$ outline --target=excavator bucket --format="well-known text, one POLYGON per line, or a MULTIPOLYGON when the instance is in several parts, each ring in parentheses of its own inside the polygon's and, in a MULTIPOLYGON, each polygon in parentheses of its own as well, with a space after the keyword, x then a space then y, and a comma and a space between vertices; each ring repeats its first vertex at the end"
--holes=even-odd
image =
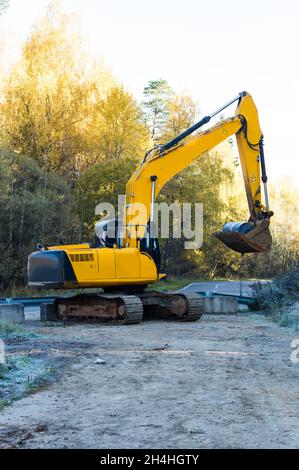
POLYGON ((222 231, 213 234, 229 248, 241 254, 250 253, 259 253, 268 251, 271 247, 272 239, 269 229, 269 220, 264 220, 252 229, 251 225, 246 223, 245 224, 239 223, 230 223, 225 225, 222 231))

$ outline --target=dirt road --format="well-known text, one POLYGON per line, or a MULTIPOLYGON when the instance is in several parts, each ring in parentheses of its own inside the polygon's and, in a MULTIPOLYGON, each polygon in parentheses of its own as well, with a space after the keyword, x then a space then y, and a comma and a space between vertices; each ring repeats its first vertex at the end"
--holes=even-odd
POLYGON ((11 439, 11 446, 27 448, 254 448, 299 448, 299 396, 298 392, 299 366, 290 362, 291 341, 299 336, 293 329, 280 327, 260 315, 245 314, 237 316, 204 316, 200 322, 187 324, 153 321, 134 326, 73 325, 65 328, 51 327, 45 328, 35 327, 38 332, 55 340, 55 344, 73 343, 72 351, 73 359, 64 369, 58 382, 3 409, 0 413, 0 427, 11 439), (105 362, 95 363, 97 358, 105 362))
MULTIPOLYGON (((190 284, 182 289, 180 290, 183 292, 203 292, 210 293, 225 294, 250 297, 254 292, 252 287, 258 283, 255 281, 208 281, 204 282, 198 282, 190 284)), ((266 281, 259 281, 260 283, 264 283, 266 281)))

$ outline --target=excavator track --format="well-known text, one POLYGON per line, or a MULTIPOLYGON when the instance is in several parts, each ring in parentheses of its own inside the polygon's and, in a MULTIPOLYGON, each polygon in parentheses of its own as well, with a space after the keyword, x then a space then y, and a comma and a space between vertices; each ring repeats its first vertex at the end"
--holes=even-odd
POLYGON ((132 295, 124 295, 120 293, 98 294, 82 294, 70 297, 56 298, 53 304, 42 304, 41 318, 45 321, 93 321, 99 323, 106 323, 127 325, 140 323, 144 319, 161 319, 188 322, 199 320, 204 312, 204 307, 203 298, 196 294, 189 293, 185 294, 178 292, 161 292, 150 291, 132 295))
POLYGON ((67 298, 56 298, 55 303, 57 316, 59 320, 65 321, 69 320, 74 321, 84 321, 89 320, 102 323, 129 324, 136 324, 141 322, 143 317, 143 308, 141 300, 136 296, 132 295, 94 294, 83 294, 67 298))
POLYGON ((188 303, 188 311, 187 316, 181 321, 196 321, 200 319, 204 313, 204 299, 200 295, 191 293, 189 294, 183 294, 186 299, 188 303))
POLYGON ((189 293, 183 294, 180 292, 154 292, 149 291, 139 295, 144 307, 144 316, 150 318, 155 318, 172 320, 186 322, 196 321, 200 319, 204 312, 204 299, 197 294, 189 293))
POLYGON ((128 295, 124 296, 121 296, 126 308, 126 317, 123 323, 124 324, 134 324, 139 323, 142 321, 143 317, 143 306, 141 300, 137 297, 133 295, 128 295))

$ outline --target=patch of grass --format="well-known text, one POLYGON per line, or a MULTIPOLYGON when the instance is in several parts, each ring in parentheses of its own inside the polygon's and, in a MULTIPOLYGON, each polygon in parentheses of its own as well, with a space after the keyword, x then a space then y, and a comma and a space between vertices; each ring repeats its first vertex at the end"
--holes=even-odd
POLYGON ((57 375, 57 368, 56 370, 53 366, 47 368, 44 372, 35 378, 32 382, 28 382, 26 386, 26 394, 29 394, 34 393, 40 388, 48 385, 52 383, 55 379, 57 375))
POLYGON ((11 323, 13 322, 0 321, 0 335, 4 336, 8 336, 13 334, 17 334, 24 331, 24 330, 19 324, 11 323))
POLYGON ((29 355, 18 355, 10 357, 6 365, 2 365, 1 391, 0 409, 8 405, 14 400, 18 400, 29 394, 37 392, 40 388, 48 385, 54 382, 57 377, 57 370, 50 364, 45 364, 43 360, 34 358, 29 355))
MULTIPOLYGON (((39 337, 26 329, 21 325, 8 322, 0 322, 0 336, 9 347, 13 347, 18 344, 17 353, 6 355, 6 363, 0 363, 0 409, 12 403, 14 400, 18 400, 30 393, 34 393, 40 388, 52 383, 56 380, 58 373, 48 358, 33 356, 21 347, 20 343, 39 337)), ((30 344, 35 345, 34 340, 30 344)))
POLYGON ((164 279, 163 279, 156 283, 148 286, 147 290, 164 291, 168 291, 178 290, 192 283, 199 282, 206 282, 208 281, 204 279, 194 278, 168 278, 164 279))
POLYGON ((51 321, 47 321, 49 322, 42 322, 44 328, 45 327, 63 327, 65 328, 70 325, 66 322, 56 321, 58 322, 51 321))
POLYGON ((10 322, 4 321, 0 321, 0 337, 1 339, 14 338, 14 339, 34 337, 36 336, 35 334, 27 330, 23 327, 21 325, 10 322))
POLYGON ((1 380, 5 379, 7 371, 8 371, 8 368, 6 364, 0 363, 0 380, 1 380))
POLYGON ((10 401, 9 400, 1 399, 0 397, 0 410, 4 408, 6 406, 10 404, 10 401))
POLYGON ((291 326, 292 324, 292 323, 285 314, 281 319, 280 318, 279 325, 282 327, 286 327, 284 328, 291 326))

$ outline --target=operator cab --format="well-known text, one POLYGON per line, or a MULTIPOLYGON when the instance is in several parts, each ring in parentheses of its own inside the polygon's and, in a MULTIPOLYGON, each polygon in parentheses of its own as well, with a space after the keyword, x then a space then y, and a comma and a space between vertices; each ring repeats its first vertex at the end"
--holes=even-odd
POLYGON ((106 220, 96 223, 95 228, 95 248, 112 248, 116 245, 118 248, 120 244, 118 243, 119 239, 118 234, 118 219, 112 219, 110 220, 106 220))
MULTIPOLYGON (((119 230, 119 224, 117 219, 112 219, 110 220, 106 220, 96 223, 95 228, 95 247, 98 248, 115 248, 113 247, 122 248, 121 241, 119 230)), ((139 240, 140 246, 140 251, 148 254, 152 257, 156 264, 158 271, 160 270, 161 260, 161 256, 159 247, 158 238, 154 237, 150 238, 150 230, 148 226, 145 232, 145 236, 139 240)))

